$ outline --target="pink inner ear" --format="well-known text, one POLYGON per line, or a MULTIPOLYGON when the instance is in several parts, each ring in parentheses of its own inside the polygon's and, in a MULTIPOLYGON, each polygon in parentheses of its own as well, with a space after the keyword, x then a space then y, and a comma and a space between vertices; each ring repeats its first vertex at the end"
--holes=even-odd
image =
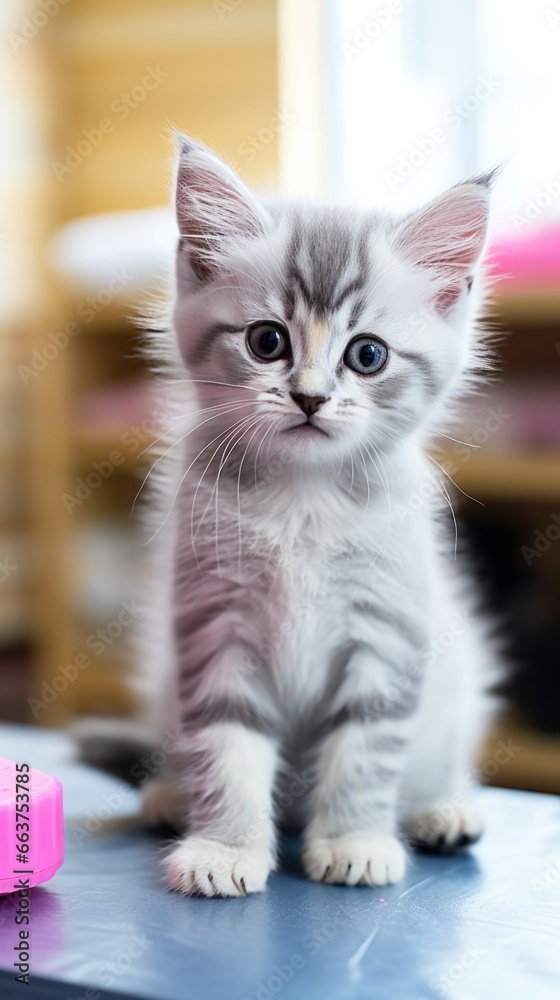
POLYGON ((221 255, 228 246, 236 244, 240 239, 256 237, 264 230, 266 214, 257 199, 229 166, 208 150, 193 144, 182 152, 177 173, 176 190, 176 210, 179 230, 183 237, 182 246, 186 251, 193 270, 201 280, 205 281, 218 270, 221 255))
POLYGON ((455 305, 463 291, 465 286, 458 283, 446 287, 436 294, 434 301, 435 308, 438 314, 444 315, 455 305))
POLYGON ((488 191, 479 185, 472 184, 453 189, 428 207, 407 220, 399 242, 407 257, 417 265, 460 276, 466 276, 477 261, 483 250, 488 218, 488 191))
POLYGON ((399 247, 406 257, 416 265, 430 270, 442 280, 443 287, 434 295, 434 305, 439 315, 445 315, 456 303, 463 292, 469 287, 468 280, 483 251, 488 217, 488 190, 479 184, 468 184, 450 190, 436 201, 407 220, 399 237, 399 247))

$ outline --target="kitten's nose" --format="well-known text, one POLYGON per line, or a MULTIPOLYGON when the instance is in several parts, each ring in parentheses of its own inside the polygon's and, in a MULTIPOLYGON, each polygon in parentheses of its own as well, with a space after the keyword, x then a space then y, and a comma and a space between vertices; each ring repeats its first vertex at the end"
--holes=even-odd
POLYGON ((295 402, 306 415, 308 418, 316 412, 322 404, 326 402, 329 397, 319 396, 312 396, 296 393, 290 393, 295 402))

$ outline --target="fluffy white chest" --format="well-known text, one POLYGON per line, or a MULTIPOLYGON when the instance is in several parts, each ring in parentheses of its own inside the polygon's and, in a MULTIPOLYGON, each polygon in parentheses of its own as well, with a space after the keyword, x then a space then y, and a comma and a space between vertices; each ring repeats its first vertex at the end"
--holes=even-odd
POLYGON ((332 574, 332 567, 324 554, 307 552, 292 556, 291 565, 285 567, 283 577, 285 599, 282 603, 282 610, 269 637, 271 649, 270 663, 279 695, 292 703, 314 701, 323 690, 333 653, 345 631, 347 615, 343 601, 337 593, 337 586, 332 574))
POLYGON ((275 575, 278 600, 274 604, 270 620, 270 630, 266 638, 268 658, 280 698, 291 705, 304 707, 317 701, 324 693, 330 671, 341 649, 347 645, 351 637, 352 608, 366 587, 375 586, 379 568, 379 558, 386 536, 384 532, 372 529, 374 543, 366 552, 355 550, 344 537, 339 548, 323 546, 311 532, 283 554, 275 575))

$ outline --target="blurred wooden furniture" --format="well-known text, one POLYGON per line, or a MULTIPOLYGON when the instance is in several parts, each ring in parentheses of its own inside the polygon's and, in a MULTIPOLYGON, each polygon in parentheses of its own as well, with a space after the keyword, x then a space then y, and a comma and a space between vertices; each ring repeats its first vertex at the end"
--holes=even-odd
POLYGON ((493 324, 497 322, 507 335, 497 346, 499 359, 498 380, 474 405, 471 419, 458 434, 469 442, 481 442, 481 448, 472 450, 446 441, 441 461, 461 490, 479 503, 460 497, 459 511, 480 548, 474 560, 478 571, 481 607, 490 606, 500 640, 504 643, 510 659, 510 676, 506 686, 509 711, 497 721, 488 745, 510 740, 521 749, 491 780, 500 785, 560 793, 560 719, 557 708, 560 689, 557 666, 560 635, 560 296, 554 283, 536 286, 514 280, 508 290, 496 296, 492 310, 493 324), (488 421, 490 412, 500 410, 497 421, 488 421))
MULTIPOLYGON (((490 323, 504 330, 504 336, 496 348, 498 362, 494 390, 490 389, 477 401, 472 426, 466 425, 467 439, 475 443, 477 427, 483 428, 484 420, 492 406, 504 404, 504 410, 510 411, 508 392, 514 386, 520 400, 535 388, 557 394, 560 369, 560 292, 554 287, 526 287, 496 294, 492 302, 490 323)), ((458 487, 484 501, 505 501, 549 504, 560 498, 560 447, 523 448, 519 444, 511 448, 493 448, 491 430, 483 444, 490 444, 468 454, 450 446, 446 450, 458 487)))
MULTIPOLYGON (((47 205, 42 124, 47 96, 41 45, 32 45, 19 34, 25 10, 17 0, 5 0, 0 16, 4 44, 0 58, 0 113, 7 129, 0 166, 0 479, 2 486, 0 497, 0 699, 3 714, 22 719, 21 706, 27 692, 29 651, 35 627, 40 619, 43 646, 49 646, 53 629, 43 600, 33 600, 33 595, 50 598, 58 589, 59 577, 46 583, 49 553, 56 549, 56 526, 61 520, 56 509, 57 441, 49 437, 49 425, 61 395, 55 390, 49 397, 49 405, 39 418, 34 405, 47 381, 35 386, 35 371, 26 376, 39 324, 48 312, 37 247, 43 247, 47 205), (44 586, 38 582, 42 572, 33 562, 33 540, 40 536, 44 541, 42 556, 44 586), (54 487, 42 505, 37 490, 50 480, 54 487), (45 520, 49 522, 47 532, 42 531, 45 520), (51 521, 47 509, 56 515, 51 521)), ((60 651, 62 628, 57 635, 57 647, 60 651)))
POLYGON ((509 712, 499 720, 483 747, 481 757, 481 773, 485 782, 498 786, 550 793, 556 795, 560 794, 560 740, 557 736, 536 731, 521 714, 509 712))

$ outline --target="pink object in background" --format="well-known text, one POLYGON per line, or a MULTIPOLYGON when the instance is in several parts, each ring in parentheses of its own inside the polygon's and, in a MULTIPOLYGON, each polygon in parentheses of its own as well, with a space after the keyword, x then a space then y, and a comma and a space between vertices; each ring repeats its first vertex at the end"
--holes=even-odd
POLYGON ((518 284, 528 288, 557 287, 560 276, 560 224, 553 223, 533 229, 529 226, 517 235, 506 235, 501 239, 496 239, 489 248, 485 260, 490 275, 495 279, 503 278, 510 281, 517 291, 518 284))
POLYGON ((10 893, 21 888, 21 881, 29 888, 49 880, 63 863, 64 855, 63 810, 62 786, 58 780, 25 764, 17 765, 12 761, 0 757, 0 893, 10 893))

